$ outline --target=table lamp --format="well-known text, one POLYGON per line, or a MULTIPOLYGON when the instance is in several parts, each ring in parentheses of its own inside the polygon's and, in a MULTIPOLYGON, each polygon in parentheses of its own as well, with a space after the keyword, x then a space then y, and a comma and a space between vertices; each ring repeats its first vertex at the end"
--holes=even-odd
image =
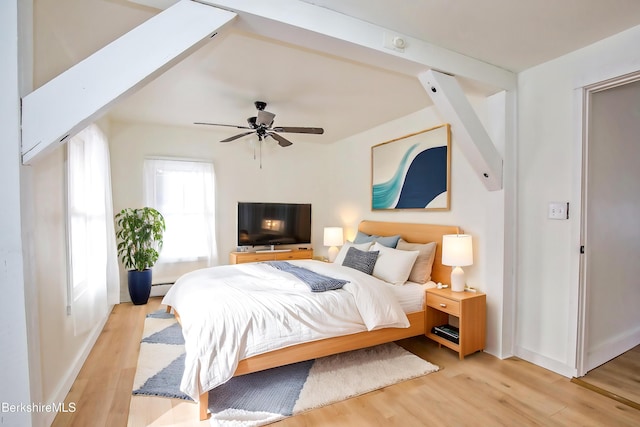
POLYGON ((454 235, 444 235, 442 245, 442 264, 454 267, 451 273, 451 289, 455 292, 463 292, 465 288, 465 277, 464 272, 461 267, 472 265, 473 263, 472 236, 463 234, 456 234, 454 235))
POLYGON ((324 246, 330 246, 328 253, 329 262, 333 262, 335 259, 339 251, 338 246, 342 246, 344 242, 343 231, 343 227, 324 227, 324 246))

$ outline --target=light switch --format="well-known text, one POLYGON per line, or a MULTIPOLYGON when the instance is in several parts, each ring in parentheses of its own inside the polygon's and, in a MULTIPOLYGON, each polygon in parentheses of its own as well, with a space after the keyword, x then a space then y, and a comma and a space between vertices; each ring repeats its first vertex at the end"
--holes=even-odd
POLYGON ((553 219, 564 220, 569 218, 569 202, 550 202, 548 206, 548 218, 553 219))

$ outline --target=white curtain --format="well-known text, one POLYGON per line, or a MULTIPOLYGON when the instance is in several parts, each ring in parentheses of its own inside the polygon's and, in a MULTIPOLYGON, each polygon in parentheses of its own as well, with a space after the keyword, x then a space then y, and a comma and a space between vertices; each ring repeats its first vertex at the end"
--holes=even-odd
POLYGON ((119 274, 113 215, 109 154, 107 139, 98 126, 92 124, 72 138, 68 144, 67 199, 67 218, 69 241, 69 278, 68 301, 73 319, 76 335, 89 331, 108 315, 108 306, 119 302, 119 274))
POLYGON ((153 283, 172 283, 181 275, 192 270, 217 264, 217 257, 215 223, 215 178, 213 165, 209 162, 167 159, 146 159, 144 163, 144 181, 145 205, 156 209, 164 216, 166 224, 162 250, 158 261, 153 269, 153 283))

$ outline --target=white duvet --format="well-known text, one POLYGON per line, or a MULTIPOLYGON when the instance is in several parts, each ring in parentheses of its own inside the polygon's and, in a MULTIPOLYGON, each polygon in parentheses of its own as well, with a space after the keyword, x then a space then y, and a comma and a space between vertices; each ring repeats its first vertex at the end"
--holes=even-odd
POLYGON ((185 370, 180 389, 195 400, 203 393, 229 380, 233 375, 240 360, 273 350, 304 342, 388 327, 409 327, 408 320, 389 284, 374 277, 344 266, 309 260, 291 261, 291 263, 325 275, 350 281, 342 289, 315 293, 293 275, 261 263, 214 267, 195 271, 181 277, 163 299, 163 303, 174 307, 180 315, 186 350, 185 370))

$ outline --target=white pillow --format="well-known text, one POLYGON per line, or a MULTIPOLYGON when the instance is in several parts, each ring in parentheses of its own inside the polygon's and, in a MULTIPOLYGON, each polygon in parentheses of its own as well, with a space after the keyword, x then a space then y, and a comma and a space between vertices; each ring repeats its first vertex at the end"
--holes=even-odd
POLYGON ((373 276, 395 285, 401 285, 406 282, 420 251, 408 251, 389 248, 376 242, 369 250, 372 251, 380 251, 373 272, 373 276))
POLYGON ((339 252, 334 261, 333 262, 341 266, 345 258, 347 252, 350 247, 354 247, 362 251, 368 251, 372 244, 372 242, 367 242, 359 244, 355 244, 351 242, 347 241, 341 248, 339 252))

